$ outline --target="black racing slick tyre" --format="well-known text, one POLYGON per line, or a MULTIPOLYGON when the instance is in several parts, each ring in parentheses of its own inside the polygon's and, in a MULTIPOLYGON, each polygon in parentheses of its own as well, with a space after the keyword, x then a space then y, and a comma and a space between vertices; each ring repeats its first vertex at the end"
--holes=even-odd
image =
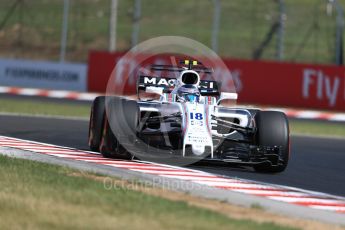
POLYGON ((104 157, 113 158, 130 159, 132 155, 128 149, 135 139, 136 135, 136 130, 139 119, 139 108, 136 101, 128 100, 122 98, 114 97, 106 101, 107 107, 106 109, 107 115, 104 119, 104 125, 101 145, 100 147, 100 151, 104 157))
POLYGON ((139 108, 137 102, 133 100, 128 100, 123 98, 113 97, 107 103, 107 116, 111 127, 118 139, 119 138, 126 137, 125 142, 127 142, 128 138, 132 139, 135 138, 139 119, 139 108))
POLYGON ((106 116, 104 119, 104 126, 102 132, 102 136, 100 146, 100 153, 101 153, 103 157, 110 158, 125 159, 129 159, 131 158, 131 154, 121 145, 112 131, 107 118, 106 116))
POLYGON ((90 116, 89 127, 88 138, 88 142, 89 146, 92 151, 99 151, 99 146, 100 146, 103 128, 105 111, 105 96, 100 96, 95 98, 92 104, 90 116))
POLYGON ((278 165, 265 165, 267 164, 259 165, 255 165, 254 169, 259 172, 274 173, 278 173, 284 171, 288 164, 289 159, 290 155, 290 148, 289 125, 288 120, 285 114, 281 112, 275 111, 261 111, 256 113, 255 117, 255 121, 257 129, 256 133, 255 138, 256 145, 261 146, 267 146, 271 147, 276 146, 280 147, 280 154, 279 158, 278 165))

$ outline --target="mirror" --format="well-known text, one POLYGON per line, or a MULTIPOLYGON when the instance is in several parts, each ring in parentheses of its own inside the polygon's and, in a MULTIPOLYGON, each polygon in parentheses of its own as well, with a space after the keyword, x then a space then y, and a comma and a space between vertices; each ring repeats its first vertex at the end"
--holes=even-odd
POLYGON ((219 105, 221 101, 226 100, 236 100, 238 99, 238 95, 239 94, 235 93, 221 92, 220 96, 217 102, 218 106, 219 105))

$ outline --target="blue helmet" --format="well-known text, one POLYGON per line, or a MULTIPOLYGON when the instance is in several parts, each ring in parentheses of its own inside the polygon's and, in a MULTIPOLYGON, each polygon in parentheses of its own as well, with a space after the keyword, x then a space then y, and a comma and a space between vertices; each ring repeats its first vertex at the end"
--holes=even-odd
POLYGON ((178 88, 177 93, 177 97, 179 101, 186 102, 184 101, 193 102, 199 102, 200 98, 200 92, 197 86, 189 84, 187 84, 178 88))

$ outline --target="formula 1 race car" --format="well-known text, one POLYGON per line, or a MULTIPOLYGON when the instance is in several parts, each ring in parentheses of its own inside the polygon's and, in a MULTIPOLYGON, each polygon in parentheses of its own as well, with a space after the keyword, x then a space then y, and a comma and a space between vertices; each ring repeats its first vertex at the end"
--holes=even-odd
POLYGON ((220 105, 227 100, 237 100, 237 93, 219 92, 219 86, 216 81, 200 79, 200 72, 212 74, 212 70, 195 61, 187 60, 177 67, 161 65, 153 65, 151 70, 166 71, 174 71, 178 73, 178 78, 173 78, 154 76, 138 76, 137 91, 139 100, 132 100, 115 96, 99 96, 93 102, 89 127, 89 145, 92 151, 99 151, 104 157, 132 159, 139 156, 150 156, 152 160, 163 154, 176 159, 195 159, 205 161, 218 161, 251 166, 258 172, 283 172, 287 166, 290 154, 289 133, 289 124, 285 114, 277 111, 262 111, 258 109, 246 109, 233 106, 228 107, 220 105), (144 100, 139 98, 141 92, 158 95, 158 100, 144 100))

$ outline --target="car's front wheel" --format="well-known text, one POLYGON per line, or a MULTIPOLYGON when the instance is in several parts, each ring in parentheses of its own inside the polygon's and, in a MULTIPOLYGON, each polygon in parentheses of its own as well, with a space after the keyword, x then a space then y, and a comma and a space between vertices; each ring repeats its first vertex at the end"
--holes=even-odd
POLYGON ((88 138, 88 142, 89 146, 92 151, 99 151, 99 147, 100 145, 103 127, 105 111, 105 97, 103 96, 99 96, 94 99, 91 110, 90 116, 89 127, 88 138))
POLYGON ((139 108, 136 101, 126 99, 117 97, 113 97, 106 101, 106 115, 104 119, 104 124, 103 128, 102 141, 100 147, 100 151, 103 156, 113 158, 123 158, 127 159, 132 157, 132 155, 129 151, 136 137, 136 129, 138 124, 139 118, 139 108))
POLYGON ((100 145, 99 150, 102 155, 103 156, 107 158, 129 159, 131 158, 131 154, 120 144, 113 132, 109 124, 107 117, 105 117, 104 120, 104 126, 102 132, 102 136, 100 145))

